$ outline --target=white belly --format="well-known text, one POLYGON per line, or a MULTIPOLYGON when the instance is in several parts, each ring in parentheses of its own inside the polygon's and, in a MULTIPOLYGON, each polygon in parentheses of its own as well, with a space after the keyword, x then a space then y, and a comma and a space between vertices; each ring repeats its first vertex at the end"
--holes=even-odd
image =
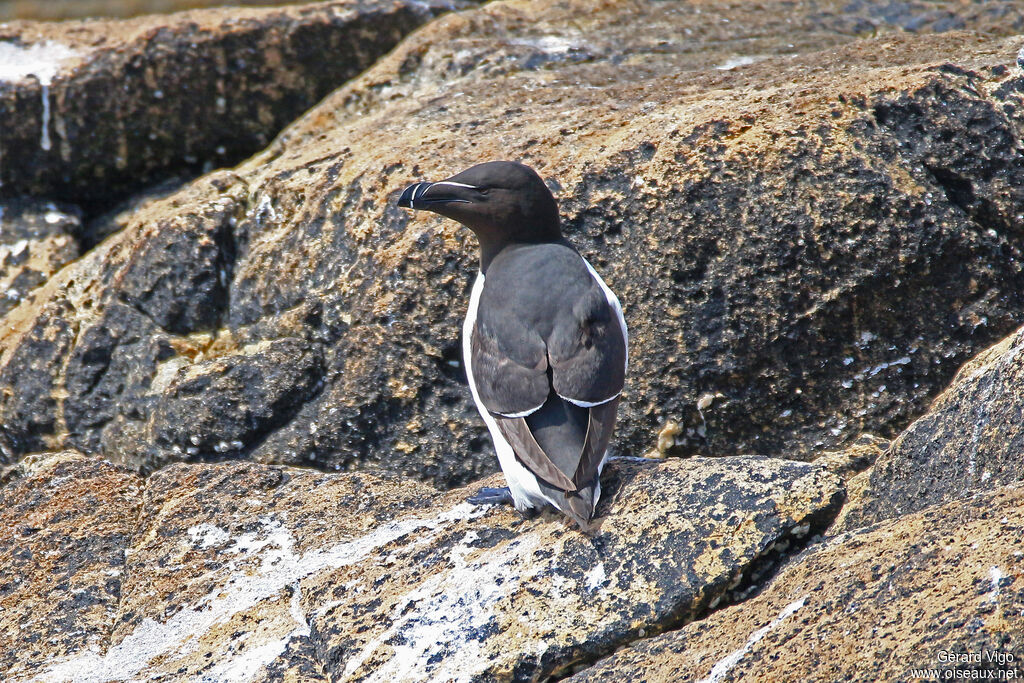
POLYGON ((499 431, 494 419, 480 401, 472 370, 471 336, 476 317, 485 278, 482 273, 478 273, 472 292, 470 301, 463 327, 463 355, 468 382, 475 404, 491 435, 500 465, 517 509, 521 511, 542 507, 546 504, 556 504, 540 490, 536 476, 520 463, 516 457, 512 448, 499 431))

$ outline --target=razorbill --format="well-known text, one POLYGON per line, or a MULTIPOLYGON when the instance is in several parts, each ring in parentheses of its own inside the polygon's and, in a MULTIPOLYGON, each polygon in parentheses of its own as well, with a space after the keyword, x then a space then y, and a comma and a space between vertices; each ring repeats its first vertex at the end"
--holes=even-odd
POLYGON ((519 162, 497 161, 480 164, 442 181, 417 183, 404 190, 398 202, 399 207, 427 210, 455 220, 472 230, 478 239, 480 263, 463 328, 463 350, 466 373, 473 399, 491 434, 508 489, 484 489, 470 501, 478 503, 512 502, 518 511, 528 518, 550 503, 587 530, 601 492, 599 478, 613 429, 628 362, 627 331, 620 303, 595 270, 561 234, 556 200, 537 173, 519 162))

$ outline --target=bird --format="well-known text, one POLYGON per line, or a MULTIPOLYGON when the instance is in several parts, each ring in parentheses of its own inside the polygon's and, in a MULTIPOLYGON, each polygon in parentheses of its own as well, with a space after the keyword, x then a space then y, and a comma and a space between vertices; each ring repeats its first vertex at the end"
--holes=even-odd
POLYGON ((468 500, 475 504, 511 503, 526 520, 551 506, 568 516, 585 532, 590 530, 601 491, 600 477, 613 431, 628 364, 628 332, 619 300, 593 267, 562 234, 557 201, 539 174, 525 164, 513 161, 490 161, 473 166, 444 180, 411 184, 399 196, 398 207, 430 211, 458 222, 475 234, 479 247, 479 264, 462 331, 464 366, 473 400, 490 433, 508 488, 483 488, 468 500))

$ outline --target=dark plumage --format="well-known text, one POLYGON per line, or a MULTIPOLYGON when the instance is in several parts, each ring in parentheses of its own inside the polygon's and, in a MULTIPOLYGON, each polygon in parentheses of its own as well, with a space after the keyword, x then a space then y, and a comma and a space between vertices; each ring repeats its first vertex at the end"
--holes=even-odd
POLYGON ((600 492, 599 476, 612 431, 627 364, 627 332, 618 301, 589 264, 561 234, 556 201, 537 173, 522 164, 502 161, 477 165, 444 181, 413 184, 402 193, 398 206, 429 210, 454 219, 474 231, 480 243, 480 268, 464 326, 463 345, 467 374, 475 402, 490 431, 510 490, 475 499, 489 503, 510 497, 518 510, 527 515, 550 503, 588 529, 600 492))

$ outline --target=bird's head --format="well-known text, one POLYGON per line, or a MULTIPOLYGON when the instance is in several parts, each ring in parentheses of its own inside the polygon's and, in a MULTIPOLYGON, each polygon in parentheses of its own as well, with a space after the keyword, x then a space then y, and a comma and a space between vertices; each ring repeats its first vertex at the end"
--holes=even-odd
POLYGON ((520 163, 507 161, 494 161, 476 165, 449 178, 435 182, 422 182, 411 185, 401 195, 397 206, 418 210, 428 210, 457 221, 476 233, 482 247, 489 243, 507 243, 511 241, 540 241, 561 239, 557 202, 539 175, 530 168, 520 163))

